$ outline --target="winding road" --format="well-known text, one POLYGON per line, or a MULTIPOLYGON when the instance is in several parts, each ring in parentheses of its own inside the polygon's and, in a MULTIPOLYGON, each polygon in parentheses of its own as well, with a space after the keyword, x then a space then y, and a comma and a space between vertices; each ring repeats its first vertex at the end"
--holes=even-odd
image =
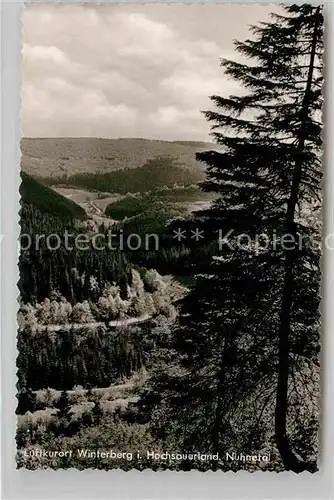
MULTIPOLYGON (((36 331, 51 331, 56 332, 62 330, 76 330, 80 329, 84 327, 89 328, 96 328, 100 326, 105 327, 107 323, 101 322, 91 322, 89 323, 70 323, 58 324, 42 325, 38 325, 33 329, 36 331)), ((115 320, 108 322, 108 326, 112 328, 115 327, 122 327, 142 323, 148 320, 153 316, 146 314, 141 316, 132 318, 128 318, 115 320)))

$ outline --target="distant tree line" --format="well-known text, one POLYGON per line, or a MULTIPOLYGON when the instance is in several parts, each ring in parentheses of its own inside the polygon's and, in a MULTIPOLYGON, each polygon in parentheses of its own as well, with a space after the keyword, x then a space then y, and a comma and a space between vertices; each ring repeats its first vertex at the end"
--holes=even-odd
POLYGON ((64 185, 96 191, 125 194, 130 193, 143 193, 162 186, 167 186, 172 187, 176 184, 183 186, 188 186, 195 183, 203 177, 200 172, 186 167, 171 156, 151 158, 143 165, 136 168, 126 168, 103 173, 80 173, 69 176, 57 177, 43 177, 40 179, 43 183, 51 185, 64 185))

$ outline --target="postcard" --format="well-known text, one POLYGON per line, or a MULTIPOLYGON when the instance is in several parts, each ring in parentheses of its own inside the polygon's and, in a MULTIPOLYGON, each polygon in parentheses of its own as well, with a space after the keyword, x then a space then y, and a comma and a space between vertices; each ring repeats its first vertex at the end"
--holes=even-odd
POLYGON ((321 5, 199 4, 35 4, 26 4, 22 16, 21 202, 17 352, 16 467, 32 470, 44 469, 189 471, 316 472, 319 466, 321 312, 320 308, 322 205, 323 14, 321 5))

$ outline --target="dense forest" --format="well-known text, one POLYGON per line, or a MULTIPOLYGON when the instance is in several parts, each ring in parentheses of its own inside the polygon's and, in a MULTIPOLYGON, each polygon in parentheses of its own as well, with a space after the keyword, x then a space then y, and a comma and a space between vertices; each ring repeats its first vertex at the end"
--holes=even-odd
POLYGON ((21 200, 24 205, 31 205, 42 212, 57 215, 57 217, 67 219, 86 219, 86 212, 81 207, 70 200, 60 196, 54 191, 22 171, 21 176, 22 181, 21 183, 20 190, 21 200))
POLYGON ((136 168, 127 168, 105 173, 85 173, 59 177, 41 177, 44 183, 52 185, 66 185, 104 192, 113 192, 122 194, 144 192, 162 186, 173 187, 174 184, 182 185, 190 185, 198 181, 203 177, 200 171, 191 170, 178 162, 175 158, 169 157, 158 157, 149 160, 143 165, 136 168))
POLYGON ((167 208, 169 204, 184 203, 194 201, 194 202, 198 201, 200 195, 202 199, 205 199, 205 194, 201 192, 197 185, 192 185, 190 186, 183 187, 174 186, 172 189, 165 186, 151 190, 147 193, 137 195, 129 194, 125 197, 117 201, 110 203, 106 208, 105 213, 112 218, 119 219, 130 218, 157 208, 161 205, 167 208))
POLYGON ((22 249, 20 257, 20 284, 21 299, 24 303, 39 301, 49 296, 53 292, 72 302, 93 298, 104 288, 106 282, 116 282, 120 285, 123 295, 126 295, 126 286, 131 277, 125 255, 107 247, 104 252, 94 251, 90 237, 87 241, 92 251, 88 251, 73 243, 75 236, 83 234, 83 226, 75 218, 65 218, 39 210, 36 206, 30 203, 23 202, 21 210, 21 245, 22 249), (73 235, 67 246, 65 240, 66 234, 73 235))
MULTIPOLYGON (((107 249, 98 252, 91 243, 94 232, 72 205, 66 208, 68 217, 63 202, 37 203, 34 198, 49 196, 40 183, 29 192, 32 181, 26 176, 21 215, 21 235, 57 234, 86 232, 89 240, 89 250, 69 249, 62 243, 56 251, 44 244, 20 250, 20 308, 18 318, 18 396, 17 467, 122 469, 231 470, 317 471, 319 450, 320 252, 321 215, 322 143, 321 138, 323 23, 321 7, 306 4, 285 6, 282 14, 273 14, 270 22, 251 27, 249 40, 235 43, 235 49, 245 63, 222 59, 222 70, 243 89, 238 95, 210 96, 215 109, 204 112, 216 145, 214 150, 200 151, 196 158, 206 169, 206 179, 194 179, 187 170, 167 161, 151 161, 138 168, 100 174, 81 174, 42 181, 51 186, 62 184, 128 195, 108 205, 106 215, 121 222, 111 227, 115 234, 156 232, 159 236, 159 248, 151 250, 107 249), (211 196, 210 206, 186 215, 168 204, 192 195, 199 189, 211 196), (32 452, 37 449, 74 451, 64 456, 44 457, 32 452), (226 459, 226 453, 262 457, 243 461, 226 459), (111 449, 120 455, 112 460, 97 453, 111 449), (183 230, 189 237, 176 241, 175 230, 183 230), (196 228, 204 233, 197 241, 189 236, 196 228), (168 457, 151 460, 148 451, 168 457), (169 181, 179 174, 179 188, 169 181), (92 455, 79 454, 77 450, 93 450, 92 455), (145 182, 146 171, 150 171, 149 182, 145 182), (195 458, 204 453, 207 459, 195 458)), ((106 235, 107 227, 102 224, 97 230, 106 235)))

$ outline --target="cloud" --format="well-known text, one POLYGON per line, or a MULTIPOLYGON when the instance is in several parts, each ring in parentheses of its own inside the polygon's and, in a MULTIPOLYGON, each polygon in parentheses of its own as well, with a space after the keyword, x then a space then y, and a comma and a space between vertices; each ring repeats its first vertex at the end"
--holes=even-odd
POLYGON ((51 63, 51 65, 60 65, 62 66, 68 62, 68 61, 65 55, 61 50, 54 46, 43 46, 37 45, 32 47, 28 44, 24 43, 22 50, 24 60, 28 60, 40 62, 44 63, 51 63))
MULTIPOLYGON (((172 140, 181 136, 183 140, 189 140, 196 139, 201 140, 203 137, 198 134, 204 121, 200 111, 197 109, 185 109, 175 106, 166 106, 159 108, 148 116, 148 119, 152 127, 157 126, 156 137, 160 139, 172 140)), ((207 137, 203 138, 207 140, 207 137)))
POLYGON ((208 96, 215 93, 227 94, 237 89, 236 84, 225 78, 219 62, 220 57, 234 57, 233 38, 245 38, 247 34, 246 22, 253 23, 264 19, 272 8, 260 6, 214 6, 154 5, 30 4, 25 7, 23 19, 23 49, 22 128, 24 136, 158 137, 162 139, 208 139, 209 126, 200 111, 212 106, 208 96))
POLYGON ((136 123, 138 110, 124 103, 112 104, 106 98, 105 94, 98 89, 89 89, 77 87, 64 79, 56 77, 52 77, 42 80, 36 85, 28 85, 24 87, 22 97, 24 102, 22 119, 24 123, 29 121, 33 136, 64 136, 63 130, 67 131, 66 135, 73 136, 103 136, 106 131, 115 129, 115 123, 120 130, 126 131, 127 127, 131 127, 136 123), (31 118, 37 116, 37 121, 31 118))

